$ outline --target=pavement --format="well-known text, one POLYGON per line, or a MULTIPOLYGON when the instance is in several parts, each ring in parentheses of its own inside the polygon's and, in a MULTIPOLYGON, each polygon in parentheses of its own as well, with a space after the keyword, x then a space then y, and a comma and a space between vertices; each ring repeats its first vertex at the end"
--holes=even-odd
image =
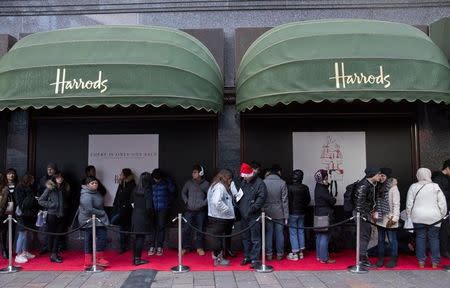
POLYGON ((450 272, 442 271, 371 271, 366 274, 352 274, 346 271, 276 271, 272 273, 259 273, 250 271, 202 272, 190 272, 176 275, 171 272, 147 270, 138 270, 130 272, 104 271, 100 273, 78 272, 54 272, 50 271, 32 272, 21 272, 9 274, 0 274, 0 287, 9 288, 36 288, 40 287, 53 288, 71 288, 136 287, 143 287, 162 288, 166 287, 185 288, 197 287, 208 288, 216 287, 223 288, 288 288, 317 287, 321 288, 368 287, 378 287, 383 288, 400 287, 404 288, 421 287, 431 288, 448 286, 450 282, 450 272))

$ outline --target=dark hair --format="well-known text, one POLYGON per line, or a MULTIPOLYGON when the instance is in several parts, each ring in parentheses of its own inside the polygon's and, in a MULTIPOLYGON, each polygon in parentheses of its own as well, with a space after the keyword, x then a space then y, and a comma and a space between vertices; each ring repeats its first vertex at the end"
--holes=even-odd
POLYGON ((262 165, 261 167, 261 164, 255 161, 251 161, 250 165, 252 169, 256 170, 257 169, 261 169, 262 165))
POLYGON ((5 178, 7 174, 9 174, 13 173, 15 176, 13 180, 14 184, 17 184, 18 183, 18 179, 17 172, 14 168, 8 168, 5 173, 5 178))
POLYGON ((90 176, 88 175, 90 171, 95 170, 96 170, 95 166, 91 165, 89 165, 85 168, 85 172, 86 176, 90 176))
POLYGON ((28 173, 26 173, 22 178, 20 184, 23 186, 29 187, 32 186, 32 185, 34 181, 34 176, 32 174, 28 173))
POLYGON ((97 181, 99 180, 95 177, 93 176, 90 176, 86 177, 85 181, 85 185, 87 185, 92 182, 95 181, 99 182, 97 181))
POLYGON ((0 173, 0 193, 3 188, 4 187, 8 184, 7 183, 6 175, 4 175, 0 173))
POLYGON ((153 170, 151 174, 151 175, 154 179, 158 180, 162 179, 162 173, 161 169, 157 168, 153 170))
POLYGON ((444 161, 442 170, 447 169, 445 168, 450 167, 450 159, 448 159, 444 161))
POLYGON ((124 176, 127 177, 131 176, 133 174, 130 168, 123 168, 122 171, 121 171, 124 176))
POLYGON ((304 176, 304 172, 302 170, 298 169, 297 169, 293 171, 292 178, 292 182, 295 183, 299 183, 301 184, 303 180, 304 176))
POLYGON ((140 195, 144 195, 147 190, 152 188, 152 175, 148 172, 142 172, 139 178, 138 184, 135 189, 135 193, 140 195))
POLYGON ((277 173, 282 171, 281 165, 280 167, 278 164, 273 164, 270 170, 271 173, 277 173))
POLYGON ((200 172, 202 169, 202 168, 199 164, 195 164, 194 166, 193 164, 192 171, 196 171, 200 172))
POLYGON ((218 183, 221 182, 219 183, 225 184, 225 180, 226 182, 227 178, 232 179, 232 172, 227 169, 223 169, 219 171, 213 179, 211 186, 213 186, 218 183))

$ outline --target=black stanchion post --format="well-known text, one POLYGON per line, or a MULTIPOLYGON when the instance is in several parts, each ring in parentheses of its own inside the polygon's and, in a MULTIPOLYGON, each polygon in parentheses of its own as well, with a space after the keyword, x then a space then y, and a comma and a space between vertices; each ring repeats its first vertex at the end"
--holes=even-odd
POLYGON ((189 272, 190 268, 187 266, 182 265, 182 223, 183 219, 181 213, 179 213, 177 218, 173 219, 173 222, 177 220, 178 218, 178 265, 171 268, 172 273, 182 273, 189 272))
POLYGON ((354 266, 349 266, 348 271, 352 273, 359 274, 367 273, 369 271, 363 267, 360 263, 360 224, 361 219, 360 212, 356 212, 356 220, 357 226, 356 224, 357 229, 356 234, 356 265, 354 266))
POLYGON ((95 273, 102 272, 102 269, 99 267, 97 267, 96 242, 96 222, 97 220, 95 214, 92 214, 91 222, 92 224, 92 251, 93 259, 92 263, 93 263, 92 267, 87 269, 86 271, 95 273))
POLYGON ((265 248, 266 245, 265 240, 266 242, 265 235, 265 218, 266 220, 265 212, 262 212, 261 217, 261 223, 262 227, 261 231, 262 231, 261 235, 262 239, 262 263, 260 267, 256 269, 257 272, 264 273, 268 273, 273 272, 273 267, 269 265, 266 265, 265 248))
POLYGON ((9 248, 8 255, 8 266, 0 270, 0 273, 4 274, 17 272, 21 270, 21 267, 17 267, 13 266, 12 253, 13 248, 12 245, 13 240, 12 229, 12 222, 15 221, 12 217, 12 215, 8 215, 8 217, 3 223, 9 222, 8 223, 8 250, 9 248))

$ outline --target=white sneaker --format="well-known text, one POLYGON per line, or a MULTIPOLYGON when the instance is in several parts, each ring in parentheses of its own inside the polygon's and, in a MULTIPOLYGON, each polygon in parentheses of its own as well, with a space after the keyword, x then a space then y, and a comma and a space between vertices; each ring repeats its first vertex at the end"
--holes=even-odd
POLYGON ((22 253, 23 255, 24 256, 28 259, 34 259, 35 257, 36 256, 32 254, 27 251, 26 251, 22 253))
POLYGON ((17 255, 15 258, 15 262, 17 263, 21 263, 20 264, 28 262, 28 260, 23 254, 19 254, 21 255, 17 255))
POLYGON ((299 259, 298 255, 296 254, 298 253, 294 253, 292 252, 288 254, 286 258, 289 260, 294 261, 298 261, 299 259))
POLYGON ((155 254, 155 247, 150 247, 148 251, 148 255, 150 256, 155 254))

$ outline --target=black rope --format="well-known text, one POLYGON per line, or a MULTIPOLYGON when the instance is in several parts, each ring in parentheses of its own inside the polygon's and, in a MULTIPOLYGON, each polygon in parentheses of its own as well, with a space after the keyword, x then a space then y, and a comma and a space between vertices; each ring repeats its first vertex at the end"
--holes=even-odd
POLYGON ((407 231, 412 231, 417 230, 424 229, 430 226, 434 226, 440 223, 449 217, 449 215, 447 215, 445 216, 439 220, 431 224, 427 224, 421 223, 420 224, 426 225, 425 227, 415 228, 406 228, 402 227, 388 228, 380 225, 371 221, 364 217, 361 217, 362 220, 376 227, 391 231, 396 231, 401 229, 407 231))
POLYGON ((120 234, 135 235, 152 235, 155 233, 153 232, 134 232, 130 231, 118 230, 114 227, 119 227, 121 226, 111 225, 106 225, 102 222, 100 221, 106 229, 120 234))
POLYGON ((318 227, 310 226, 301 227, 297 226, 293 226, 279 222, 271 218, 266 216, 267 219, 272 222, 276 224, 284 226, 295 229, 306 229, 304 230, 313 229, 326 229, 336 227, 344 224, 348 222, 353 220, 355 217, 353 216, 349 218, 339 222, 325 226, 316 226, 318 227))
POLYGON ((234 233, 227 235, 217 235, 207 232, 205 232, 192 225, 191 223, 187 222, 187 220, 183 217, 184 222, 193 229, 199 233, 212 237, 219 238, 229 238, 237 236, 249 230, 258 223, 260 219, 260 217, 257 218, 256 221, 249 226, 235 233, 234 233))
POLYGON ((27 226, 26 226, 18 221, 16 222, 19 227, 21 227, 26 230, 47 235, 59 236, 63 236, 68 235, 72 233, 82 229, 89 224, 88 222, 74 229, 70 230, 66 232, 57 233, 55 232, 47 232, 31 228, 27 226))

